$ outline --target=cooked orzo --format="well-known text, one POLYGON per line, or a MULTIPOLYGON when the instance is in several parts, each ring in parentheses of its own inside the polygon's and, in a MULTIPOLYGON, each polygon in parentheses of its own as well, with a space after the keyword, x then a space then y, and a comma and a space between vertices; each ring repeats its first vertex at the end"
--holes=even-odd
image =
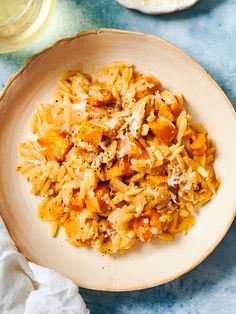
POLYGON ((32 185, 32 193, 42 197, 38 210, 39 216, 42 220, 50 223, 52 236, 56 235, 61 226, 69 242, 77 246, 92 246, 103 253, 111 254, 129 249, 138 241, 147 242, 154 238, 165 240, 173 240, 178 233, 186 234, 195 222, 194 213, 196 209, 210 200, 215 194, 219 186, 213 167, 215 149, 204 128, 193 120, 184 105, 184 100, 181 94, 174 94, 162 87, 158 79, 152 76, 139 73, 132 64, 115 62, 104 67, 99 79, 94 79, 89 75, 74 70, 63 75, 58 82, 52 103, 39 103, 33 117, 31 126, 34 139, 25 141, 18 146, 22 160, 16 169, 27 178, 32 185))

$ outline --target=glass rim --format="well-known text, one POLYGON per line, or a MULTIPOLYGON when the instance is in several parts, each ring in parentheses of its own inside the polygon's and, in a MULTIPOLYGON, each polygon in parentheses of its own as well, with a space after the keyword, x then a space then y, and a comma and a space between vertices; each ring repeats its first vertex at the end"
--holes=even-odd
POLYGON ((0 23, 0 31, 8 26, 9 26, 17 22, 26 12, 34 0, 28 0, 28 3, 27 3, 22 11, 21 13, 20 11, 20 14, 8 22, 2 25, 0 23))

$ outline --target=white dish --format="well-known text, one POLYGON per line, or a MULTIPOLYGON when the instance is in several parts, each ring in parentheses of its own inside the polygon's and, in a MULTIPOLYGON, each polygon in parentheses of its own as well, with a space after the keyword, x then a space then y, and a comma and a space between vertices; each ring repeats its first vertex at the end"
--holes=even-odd
POLYGON ((97 290, 118 291, 142 289, 162 284, 178 277, 195 267, 211 253, 227 232, 235 216, 235 205, 236 147, 233 143, 236 132, 236 122, 234 110, 227 97, 207 73, 194 61, 183 52, 159 38, 151 35, 113 30, 87 31, 71 38, 61 40, 51 47, 34 56, 7 84, 0 97, 0 213, 15 244, 25 256, 34 262, 53 269, 75 281, 79 286, 97 290), (158 241, 138 246, 121 256, 104 256, 100 253, 88 248, 76 248, 66 243, 63 232, 55 239, 50 238, 48 225, 40 221, 35 213, 39 198, 30 194, 30 185, 14 170, 18 161, 17 144, 29 136, 29 120, 35 108, 35 103, 39 101, 49 101, 56 81, 62 73, 74 68, 86 72, 90 72, 105 64, 114 61, 126 61, 134 64, 140 72, 152 74, 159 78, 165 87, 173 91, 182 92, 190 106, 194 119, 203 124, 209 131, 209 135, 215 143, 218 151, 215 164, 216 172, 223 181, 215 198, 198 212, 196 224, 186 237, 182 236, 169 243, 158 241))
POLYGON ((200 0, 115 0, 119 3, 125 7, 126 7, 130 9, 134 9, 142 12, 146 14, 165 14, 186 9, 192 6, 197 2, 200 0))

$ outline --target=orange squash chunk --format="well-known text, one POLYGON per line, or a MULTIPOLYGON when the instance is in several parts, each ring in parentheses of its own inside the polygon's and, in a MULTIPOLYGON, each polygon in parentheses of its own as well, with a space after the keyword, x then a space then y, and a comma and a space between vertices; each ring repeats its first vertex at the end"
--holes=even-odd
POLYGON ((65 222, 63 226, 64 226, 65 231, 68 236, 76 236, 78 234, 79 228, 80 226, 78 221, 71 221, 69 220, 65 222))
POLYGON ((95 193, 95 197, 97 198, 100 208, 101 211, 104 212, 108 211, 109 210, 109 206, 103 199, 104 195, 108 194, 108 196, 110 195, 110 191, 106 184, 102 183, 100 183, 94 191, 95 193))
POLYGON ((43 138, 38 139, 38 143, 43 147, 46 148, 45 153, 46 157, 53 160, 64 161, 66 155, 70 149, 72 145, 72 144, 68 138, 65 137, 67 136, 63 133, 60 134, 54 130, 50 130, 43 138))
POLYGON ((133 228, 135 232, 137 237, 143 242, 149 242, 151 240, 152 236, 152 234, 151 229, 149 225, 145 223, 145 218, 143 217, 139 217, 141 218, 135 218, 133 222, 133 228))
POLYGON ((188 127, 187 128, 184 134, 184 137, 189 137, 192 133, 192 129, 188 127))
POLYGON ((118 151, 124 151, 124 154, 128 156, 130 157, 128 158, 141 159, 146 159, 149 157, 147 152, 140 142, 131 137, 130 137, 119 141, 118 147, 118 151))
POLYGON ((159 139, 159 141, 167 145, 170 145, 171 141, 172 141, 176 134, 176 130, 174 126, 171 125, 163 119, 162 118, 158 118, 156 121, 152 122, 149 123, 149 126, 154 135, 159 139))
POLYGON ((134 172, 131 168, 131 164, 128 158, 126 157, 124 158, 118 159, 115 163, 111 168, 105 168, 105 176, 106 180, 110 180, 110 179, 122 176, 128 176, 133 174, 134 172))
POLYGON ((101 140, 104 129, 88 121, 85 121, 80 124, 78 128, 78 133, 76 134, 76 138, 80 139, 82 141, 86 142, 91 145, 96 147, 97 146, 98 146, 101 140))
POLYGON ((68 206, 71 210, 78 211, 82 209, 83 209, 84 205, 84 203, 82 199, 77 197, 76 196, 76 195, 72 197, 68 206))
POLYGON ((169 106, 165 104, 161 104, 161 105, 158 112, 158 116, 163 117, 171 121, 175 120, 174 119, 174 117, 171 111, 170 106, 169 106))
POLYGON ((181 111, 182 113, 183 108, 179 103, 175 102, 176 103, 172 103, 170 106, 171 111, 175 119, 176 118, 180 115, 181 111))
POLYGON ((131 168, 131 164, 128 158, 125 158, 120 161, 121 166, 123 169, 123 175, 126 176, 132 175, 134 172, 135 171, 131 168))
POLYGON ((158 229, 158 231, 161 231, 162 225, 159 219, 160 218, 160 214, 154 210, 149 210, 144 213, 144 217, 148 217, 150 219, 150 223, 151 227, 154 227, 158 229))
POLYGON ((148 153, 147 152, 144 147, 139 143, 141 142, 136 142, 135 151, 136 152, 133 152, 130 156, 134 158, 135 159, 139 160, 140 159, 148 159, 149 157, 148 153))
POLYGON ((193 156, 200 156, 204 154, 206 152, 207 148, 206 140, 207 140, 205 135, 201 133, 198 133, 195 137, 191 145, 192 151, 193 156))
POLYGON ((155 228, 157 229, 157 233, 161 233, 162 231, 162 226, 160 220, 159 221, 160 216, 158 213, 152 210, 148 210, 150 211, 145 212, 143 217, 135 218, 133 222, 133 228, 135 232, 137 237, 143 242, 149 242, 153 236, 152 229, 155 228), (147 218, 150 219, 146 223, 147 218))
POLYGON ((49 220, 49 221, 54 220, 58 220, 62 215, 64 211, 64 210, 63 206, 58 205, 54 204, 54 205, 47 206, 40 208, 39 213, 39 215, 41 219, 46 221, 49 220))
POLYGON ((127 155, 132 158, 140 160, 138 159, 145 159, 149 158, 149 156, 147 152, 143 146, 142 146, 140 142, 139 142, 134 139, 130 140, 135 144, 132 148, 130 152, 127 155))
POLYGON ((145 181, 149 183, 151 187, 151 188, 155 188, 160 185, 164 183, 166 183, 168 177, 167 176, 157 175, 147 175, 145 179, 145 181))
POLYGON ((102 88, 99 92, 99 94, 98 96, 95 92, 95 95, 89 97, 89 103, 90 101, 93 106, 105 106, 114 104, 116 101, 112 94, 109 90, 103 89, 102 88))

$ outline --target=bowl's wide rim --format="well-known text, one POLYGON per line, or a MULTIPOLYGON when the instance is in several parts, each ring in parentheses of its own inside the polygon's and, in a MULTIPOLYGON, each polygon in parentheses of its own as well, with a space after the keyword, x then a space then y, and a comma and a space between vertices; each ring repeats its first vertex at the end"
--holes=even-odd
MULTIPOLYGON (((232 104, 224 92, 212 77, 191 57, 181 49, 177 47, 165 40, 155 35, 145 33, 137 32, 127 31, 116 29, 102 28, 97 31, 95 30, 89 30, 83 31, 74 36, 61 39, 49 47, 44 49, 37 53, 27 60, 26 64, 22 67, 13 75, 9 79, 0 93, 0 102, 4 97, 7 91, 11 86, 14 81, 19 77, 32 62, 44 53, 54 48, 58 45, 63 42, 68 42, 79 38, 84 36, 97 35, 104 33, 126 35, 134 35, 144 37, 152 41, 160 42, 165 45, 172 49, 179 54, 180 54, 189 60, 197 69, 199 71, 211 81, 222 95, 224 97, 227 104, 234 118, 236 124, 236 113, 232 104)), ((94 287, 83 285, 79 286, 83 288, 100 291, 114 292, 131 291, 140 290, 150 288, 164 284, 176 279, 192 270, 207 258, 219 244, 222 240, 226 234, 233 222, 236 215, 236 199, 235 202, 232 213, 232 216, 228 224, 212 245, 205 254, 201 255, 194 263, 187 268, 175 275, 165 279, 166 280, 157 281, 153 284, 147 285, 142 285, 129 288, 121 289, 108 289, 102 290, 94 287)), ((27 258, 27 253, 25 254, 20 248, 14 240, 9 231, 4 220, 1 216, 1 206, 0 208, 0 222, 3 226, 10 238, 14 246, 27 258)))
POLYGON ((143 13, 149 15, 159 15, 168 14, 188 9, 198 2, 199 0, 188 0, 178 4, 172 5, 160 5, 162 6, 157 5, 152 7, 145 6, 141 4, 137 3, 136 4, 132 2, 128 1, 128 3, 124 0, 116 0, 118 3, 126 8, 142 12, 143 13))

